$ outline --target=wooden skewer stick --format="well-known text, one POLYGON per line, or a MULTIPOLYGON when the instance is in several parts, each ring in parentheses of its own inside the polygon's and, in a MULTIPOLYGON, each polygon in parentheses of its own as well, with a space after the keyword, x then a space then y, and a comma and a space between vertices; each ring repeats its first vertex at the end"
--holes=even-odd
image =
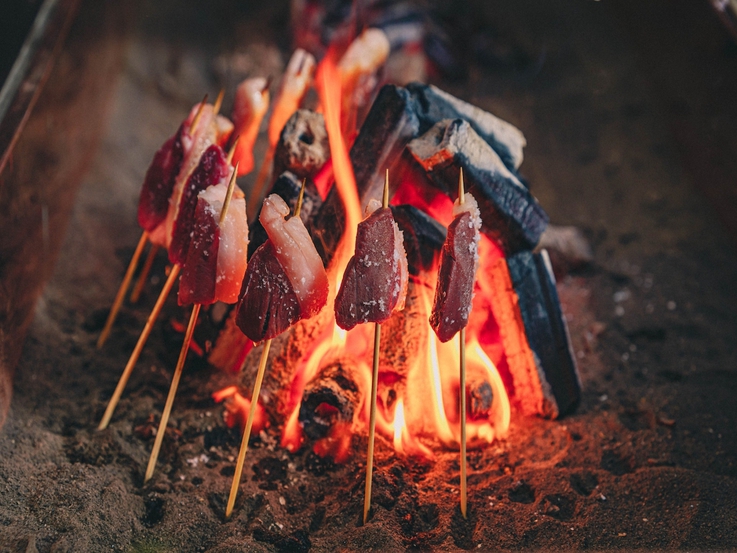
MULTIPOLYGON (((375 436, 376 412, 378 377, 379 358, 381 333, 381 323, 375 323, 373 360, 371 393, 370 418, 366 472, 365 493, 363 515, 363 524, 367 522, 371 504, 373 463, 375 436)), ((388 169, 386 170, 382 204, 384 208, 388 208, 389 194, 389 174, 388 169)))
MULTIPOLYGON (((144 484, 152 477, 163 440, 178 386, 184 366, 191 342, 197 319, 201 308, 201 304, 194 304, 186 331, 184 340, 172 380, 169 391, 156 436, 154 444, 150 457, 144 479, 144 484)), ((219 225, 223 224, 229 205, 235 184, 237 172, 237 163, 231 177, 219 218, 219 225)))
POLYGON ((158 429, 154 445, 149 460, 144 479, 144 483, 148 481, 153 475, 156 463, 166 429, 178 385, 189 348, 196 323, 201 306, 201 304, 194 304, 186 331, 184 341, 170 387, 161 420, 158 429))
POLYGON ((189 130, 189 135, 194 135, 200 119, 202 115, 204 107, 206 104, 208 98, 208 94, 205 94, 196 113, 189 130))
MULTIPOLYGON (((460 395, 461 446, 461 457, 460 461, 461 471, 461 476, 460 507, 463 517, 467 519, 467 455, 466 448, 467 444, 466 433, 466 348, 465 344, 466 332, 465 327, 460 330, 460 383, 459 387, 460 395)), ((459 178, 458 192, 459 204, 463 205, 465 198, 463 172, 461 167, 459 178)))
POLYGON ((140 238, 137 246, 127 268, 126 273, 117 293, 103 329, 98 339, 96 347, 100 349, 108 338, 112 327, 122 304, 143 250, 148 239, 148 233, 144 231, 140 238))
POLYGON ((213 115, 217 115, 221 109, 225 91, 224 88, 221 88, 215 102, 213 106, 213 115))
POLYGON ((256 379, 252 394, 248 417, 242 438, 239 453, 225 513, 226 520, 230 518, 234 507, 241 478, 251 432, 263 379, 265 373, 265 369, 272 340, 267 338, 264 343, 256 379))
POLYGON ((155 322, 179 274, 181 267, 177 264, 172 267, 166 282, 152 311, 149 316, 137 343, 121 376, 114 393, 109 402, 104 415, 98 427, 98 430, 104 430, 107 426, 135 365, 148 338, 155 322))
MULTIPOLYGON (((267 361, 272 339, 266 339, 264 343, 261 355, 257 374, 253 389, 247 422, 243 434, 233 479, 226 508, 225 515, 226 520, 230 518, 234 507, 241 478, 256 410, 265 371, 267 361)), ((303 182, 294 212, 294 217, 299 217, 300 215, 304 190, 306 183, 306 178, 303 182)))
POLYGON ((156 256, 160 248, 160 244, 153 244, 149 251, 140 274, 131 294, 129 299, 131 303, 137 303, 144 287, 156 256))

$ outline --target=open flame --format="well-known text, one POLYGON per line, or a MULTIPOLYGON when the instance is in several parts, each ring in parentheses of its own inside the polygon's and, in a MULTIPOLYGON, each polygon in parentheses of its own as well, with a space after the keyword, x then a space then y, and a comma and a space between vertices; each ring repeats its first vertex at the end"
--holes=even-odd
MULTIPOLYGON (((332 305, 347 264, 355 248, 356 231, 362 211, 345 140, 341 133, 341 86, 337 68, 335 51, 330 51, 318 67, 317 84, 329 137, 332 159, 331 170, 345 209, 345 231, 328 271, 331 287, 328 305, 322 315, 327 320, 322 333, 305 351, 291 386, 289 402, 290 414, 283 430, 281 445, 292 452, 298 450, 304 442, 303 430, 299 420, 301 402, 306 385, 330 364, 347 360, 357 387, 363 391, 361 405, 355 405, 353 420, 336 422, 325 437, 318 439, 312 447, 317 454, 331 456, 338 462, 347 460, 351 435, 368 428, 373 340, 373 325, 360 325, 348 332, 339 328, 335 323, 332 305)), ((379 395, 377 407, 377 432, 391 442, 398 454, 432 458, 432 443, 455 449, 460 443, 459 385, 460 343, 459 336, 446 343, 439 342, 429 324, 432 296, 438 270, 437 264, 429 273, 411 282, 413 316, 423 321, 412 341, 420 345, 419 350, 407 357, 406 366, 399 369, 390 363, 381 363, 379 371, 379 395)), ((471 383, 480 382, 490 405, 479 413, 467 413, 467 440, 470 447, 488 444, 506 434, 510 420, 510 405, 504 385, 495 363, 503 359, 497 328, 489 307, 488 293, 483 284, 478 284, 466 340, 467 368, 471 383)), ((452 220, 452 202, 445 196, 438 194, 431 197, 411 197, 412 203, 446 225, 452 220)), ((483 237, 480 249, 482 271, 485 262, 492 262, 502 254, 490 239, 483 237)), ((394 202, 406 202, 410 187, 401 186, 394 202)), ((401 340, 405 338, 385 335, 382 341, 382 353, 390 340, 401 340)), ((325 414, 330 415, 330 406, 320 405, 325 414)), ((472 397, 474 391, 468 389, 462 392, 472 397)))

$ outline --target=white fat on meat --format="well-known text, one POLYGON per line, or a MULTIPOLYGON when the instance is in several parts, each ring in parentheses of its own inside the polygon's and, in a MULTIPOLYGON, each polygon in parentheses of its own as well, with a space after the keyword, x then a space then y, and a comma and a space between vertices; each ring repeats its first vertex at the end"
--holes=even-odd
MULTIPOLYGON (((246 202, 242 191, 236 185, 224 220, 219 223, 220 236, 218 250, 216 283, 215 296, 217 300, 226 303, 233 303, 237 302, 241 284, 246 270, 247 262, 247 253, 249 240, 246 213, 246 202)), ((216 185, 211 186, 199 193, 199 197, 206 201, 212 210, 215 221, 219 221, 222 208, 227 192, 229 177, 216 185)))
POLYGON ((315 248, 307 230, 299 217, 286 218, 290 213, 290 209, 280 196, 272 194, 264 200, 259 219, 275 249, 277 257, 291 284, 303 312, 312 313, 324 304, 324 292, 328 289, 327 276, 322 261, 315 248))

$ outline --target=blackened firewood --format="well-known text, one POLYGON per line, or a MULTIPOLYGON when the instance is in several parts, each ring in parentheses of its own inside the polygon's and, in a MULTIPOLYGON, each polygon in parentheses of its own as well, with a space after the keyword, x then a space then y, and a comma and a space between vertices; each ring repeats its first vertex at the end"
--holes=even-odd
POLYGON ((323 115, 308 110, 300 109, 293 114, 284 126, 275 150, 273 175, 280 175, 286 171, 292 172, 299 178, 313 178, 317 173, 330 158, 330 149, 323 115))
POLYGON ((508 258, 507 263, 513 288, 518 298, 519 308, 524 325, 529 346, 534 354, 537 370, 536 374, 529 377, 539 379, 537 386, 544 395, 546 406, 541 414, 555 418, 572 410, 579 403, 581 388, 580 379, 572 350, 567 326, 561 310, 551 266, 547 253, 544 249, 541 253, 522 252, 508 258))
POLYGON ((469 374, 466 386, 468 413, 468 417, 473 420, 487 418, 491 413, 494 397, 493 390, 489 381, 477 374, 469 374))
POLYGON ((404 237, 404 246, 407 257, 409 274, 415 276, 430 268, 443 245, 446 235, 446 228, 421 210, 411 205, 391 206, 394 218, 404 237))
POLYGON ((312 439, 318 439, 327 436, 330 429, 336 422, 351 423, 356 409, 361 405, 365 391, 361 389, 356 380, 351 376, 350 365, 339 361, 326 367, 312 380, 305 387, 299 413, 299 420, 303 427, 306 436, 312 439))
POLYGON ((416 112, 420 122, 420 133, 424 133, 441 120, 460 118, 468 122, 476 132, 498 155, 509 170, 516 172, 523 160, 523 149, 527 143, 521 131, 509 123, 479 108, 461 100, 433 86, 419 83, 412 83, 407 86, 407 90, 411 93, 416 102, 416 112))
MULTIPOLYGON (((298 198, 301 186, 301 179, 292 172, 287 171, 281 174, 274 183, 269 194, 276 194, 284 200, 293 212, 298 198)), ((317 212, 322 204, 321 198, 311 178, 307 177, 300 217, 306 226, 317 212)), ((267 235, 257 216, 249 228, 249 242, 248 253, 249 257, 267 240, 267 235)), ((260 216, 260 206, 258 212, 260 216)))
MULTIPOLYGON (((393 166, 409 141, 418 136, 419 122, 415 113, 413 100, 406 89, 392 85, 386 85, 380 91, 350 151, 350 157, 354 170, 362 211, 371 199, 380 199, 382 194, 385 170, 389 168, 391 176, 393 166)), ((318 252, 327 266, 344 231, 344 210, 337 189, 333 187, 313 222, 311 233, 318 252)), ((390 198, 400 182, 390 179, 390 198)))
POLYGON ((548 223, 548 216, 529 191, 505 165, 493 149, 478 135, 466 120, 442 120, 423 135, 408 144, 408 149, 415 159, 423 168, 432 182, 453 200, 457 196, 458 168, 463 168, 467 189, 478 202, 482 220, 482 231, 496 240, 509 254, 534 248, 548 223))

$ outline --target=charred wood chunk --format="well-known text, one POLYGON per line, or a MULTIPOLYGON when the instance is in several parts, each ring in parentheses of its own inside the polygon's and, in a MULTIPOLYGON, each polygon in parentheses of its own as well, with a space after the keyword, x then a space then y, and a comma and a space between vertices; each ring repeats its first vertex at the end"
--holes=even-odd
POLYGON ((527 142, 521 131, 511 124, 480 108, 459 99, 433 86, 419 83, 412 83, 407 86, 407 90, 411 93, 416 103, 416 111, 420 124, 420 132, 424 133, 440 121, 444 119, 454 119, 459 118, 467 121, 476 132, 497 154, 506 167, 512 172, 516 172, 523 160, 523 149, 527 142))
POLYGON ((534 249, 548 223, 548 216, 529 191, 505 165, 493 149, 476 133, 468 122, 460 119, 440 121, 422 136, 410 142, 408 148, 415 159, 423 168, 432 182, 452 199, 456 198, 459 167, 463 168, 467 189, 478 202, 482 220, 482 231, 493 238, 510 254, 523 250, 534 249))
POLYGON ((470 375, 466 386, 468 413, 468 417, 473 420, 487 418, 491 413, 494 397, 493 390, 489 381, 477 376, 470 375))
POLYGON ((567 326, 561 310, 551 266, 547 253, 544 249, 541 253, 523 252, 508 258, 507 262, 513 287, 516 294, 529 346, 534 353, 540 387, 550 405, 549 415, 554 418, 571 410, 577 405, 580 398, 581 384, 574 356, 571 347, 567 326))
POLYGON ((364 392, 360 388, 351 375, 350 366, 338 361, 328 366, 309 382, 305 388, 299 412, 299 420, 303 427, 306 435, 313 440, 327 436, 331 428, 338 422, 351 423, 356 409, 360 406, 364 392))
POLYGON ((429 270, 442 247, 446 236, 445 227, 421 210, 411 205, 390 206, 394 217, 399 228, 403 233, 405 250, 407 257, 409 274, 417 277, 422 271, 429 270))
POLYGON ((330 158, 330 149, 323 115, 309 110, 301 109, 293 114, 284 126, 275 149, 274 158, 274 174, 279 175, 286 171, 292 172, 300 179, 314 177, 317 173, 330 158))
MULTIPOLYGON (((392 85, 385 85, 379 93, 349 153, 363 209, 371 198, 381 199, 385 169, 391 169, 409 141, 419 135, 419 122, 415 113, 413 100, 406 89, 392 85)), ((345 216, 341 199, 337 190, 333 186, 313 223, 311 233, 318 252, 327 266, 343 233, 345 216)), ((391 196, 399 183, 395 180, 390 180, 391 196)))
MULTIPOLYGON (((278 194, 286 203, 294 213, 301 186, 302 178, 292 172, 288 171, 281 174, 274 183, 269 194, 278 194)), ((305 190, 300 216, 306 227, 322 205, 322 200, 313 182, 309 176, 306 181, 305 190)), ((261 207, 259 207, 258 215, 249 228, 249 244, 248 251, 249 259, 258 248, 267 240, 268 236, 259 219, 261 207)))

